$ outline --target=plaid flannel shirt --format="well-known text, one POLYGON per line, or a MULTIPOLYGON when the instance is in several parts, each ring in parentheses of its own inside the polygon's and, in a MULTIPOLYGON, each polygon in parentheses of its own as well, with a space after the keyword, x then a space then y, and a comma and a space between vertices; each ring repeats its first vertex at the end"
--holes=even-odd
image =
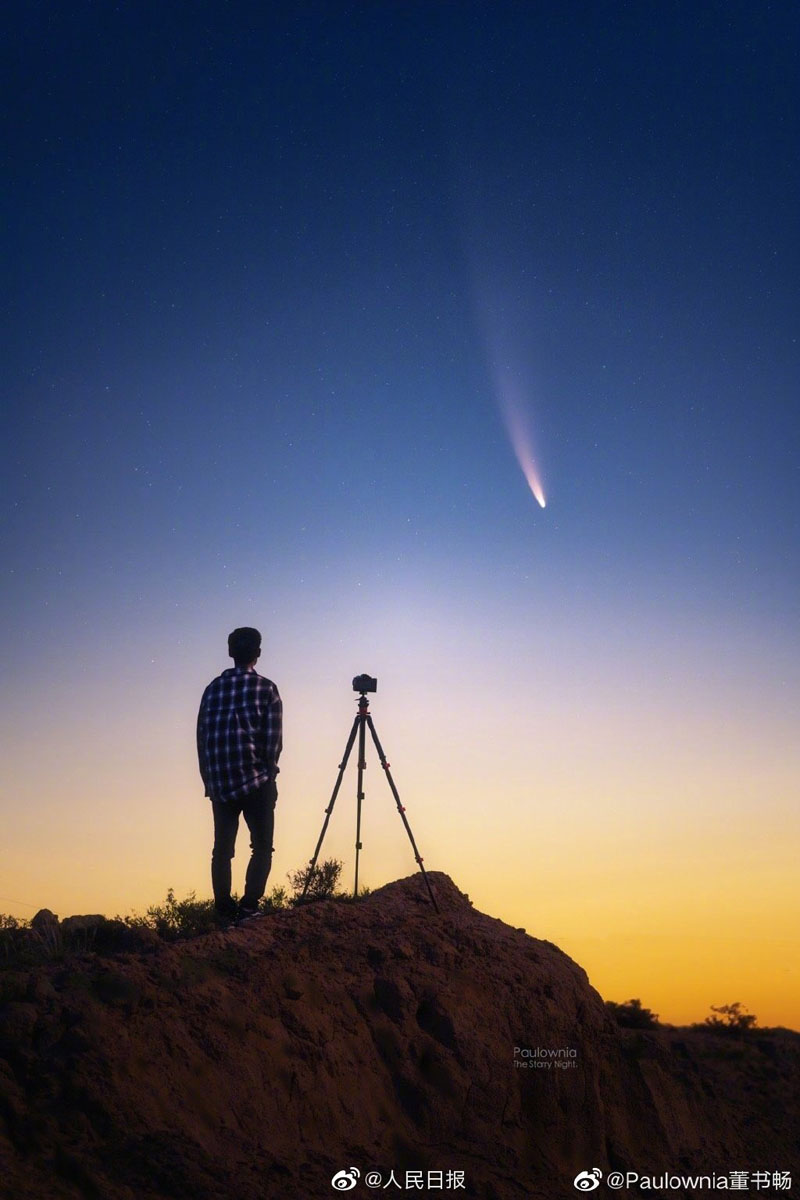
POLYGON ((276 685, 250 668, 234 667, 226 670, 209 684, 202 696, 197 723, 197 742, 199 766, 206 793, 213 801, 238 800, 277 775, 282 743, 282 704, 276 685))

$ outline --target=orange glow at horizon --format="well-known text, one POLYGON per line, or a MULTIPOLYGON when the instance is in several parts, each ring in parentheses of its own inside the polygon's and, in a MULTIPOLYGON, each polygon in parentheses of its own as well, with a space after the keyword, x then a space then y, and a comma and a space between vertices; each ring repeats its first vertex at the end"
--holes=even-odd
MULTIPOLYGON (((700 625, 694 617, 598 590, 590 608, 572 589, 536 581, 545 632, 529 621, 531 586, 470 586, 444 591, 431 575, 426 583, 376 582, 369 606, 352 606, 348 571, 333 609, 320 615, 312 598, 279 602, 261 669, 280 685, 286 719, 270 889, 307 862, 318 838, 355 709, 350 680, 363 666, 380 678, 372 714, 427 870, 447 872, 479 910, 554 943, 584 968, 604 1000, 639 999, 668 1023, 703 1021, 711 1005, 740 1001, 765 1024, 800 1029, 797 771, 796 713, 800 687, 782 636, 758 633, 745 621, 700 625), (475 681, 502 682, 501 701, 478 687, 475 681), (438 708, 428 700, 431 679, 437 684, 438 708), (520 618, 537 627, 521 635, 520 618)), ((221 610, 199 615, 186 640, 128 642, 124 696, 104 654, 74 651, 71 658, 51 664, 47 690, 12 688, 0 739, 3 851, 0 911, 29 918, 42 906, 59 914, 143 912, 173 888, 177 896, 209 897, 212 819, 197 770, 193 728, 198 698, 210 678, 227 664, 223 634, 239 615, 221 610)), ((368 746, 359 882, 374 888, 418 869, 372 745, 368 746)), ((357 771, 351 758, 321 854, 344 862, 342 887, 353 887, 357 771)), ((248 851, 245 829, 240 830, 233 883, 241 891, 248 851)))

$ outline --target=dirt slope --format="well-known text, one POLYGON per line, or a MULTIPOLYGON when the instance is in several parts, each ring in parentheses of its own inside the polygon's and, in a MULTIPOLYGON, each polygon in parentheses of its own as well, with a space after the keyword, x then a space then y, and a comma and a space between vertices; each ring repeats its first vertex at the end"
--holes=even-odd
MULTIPOLYGON (((782 1031, 742 1040, 675 1030, 641 1033, 617 1029, 582 969, 555 947, 476 911, 446 875, 430 875, 442 912, 436 916, 418 875, 388 885, 357 904, 328 901, 280 913, 238 930, 147 950, 104 956, 90 953, 8 978, 0 1023, 0 1195, 18 1200, 312 1200, 333 1195, 332 1176, 351 1167, 360 1172, 352 1195, 475 1196, 495 1200, 575 1197, 574 1175, 590 1168, 693 1173, 793 1169, 796 1184, 799 1164, 793 1145, 800 1036, 782 1031), (367 1187, 369 1170, 381 1172, 381 1187, 367 1187)), ((671 1196, 702 1194, 672 1187, 671 1196)))

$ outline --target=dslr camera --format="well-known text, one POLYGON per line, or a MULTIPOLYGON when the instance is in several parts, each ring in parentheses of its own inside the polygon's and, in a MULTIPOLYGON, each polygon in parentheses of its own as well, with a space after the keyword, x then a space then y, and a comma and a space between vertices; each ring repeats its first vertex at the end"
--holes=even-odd
POLYGON ((372 677, 367 674, 362 674, 355 677, 352 682, 353 690, 360 693, 377 692, 377 679, 372 677))

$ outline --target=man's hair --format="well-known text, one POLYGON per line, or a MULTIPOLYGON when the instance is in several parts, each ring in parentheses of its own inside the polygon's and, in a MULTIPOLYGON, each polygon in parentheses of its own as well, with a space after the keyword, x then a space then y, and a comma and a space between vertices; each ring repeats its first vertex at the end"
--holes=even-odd
POLYGON ((257 657, 261 647, 261 634, 257 629, 249 627, 242 627, 234 630, 228 637, 228 646, 229 654, 234 660, 236 666, 246 666, 253 662, 257 657))

